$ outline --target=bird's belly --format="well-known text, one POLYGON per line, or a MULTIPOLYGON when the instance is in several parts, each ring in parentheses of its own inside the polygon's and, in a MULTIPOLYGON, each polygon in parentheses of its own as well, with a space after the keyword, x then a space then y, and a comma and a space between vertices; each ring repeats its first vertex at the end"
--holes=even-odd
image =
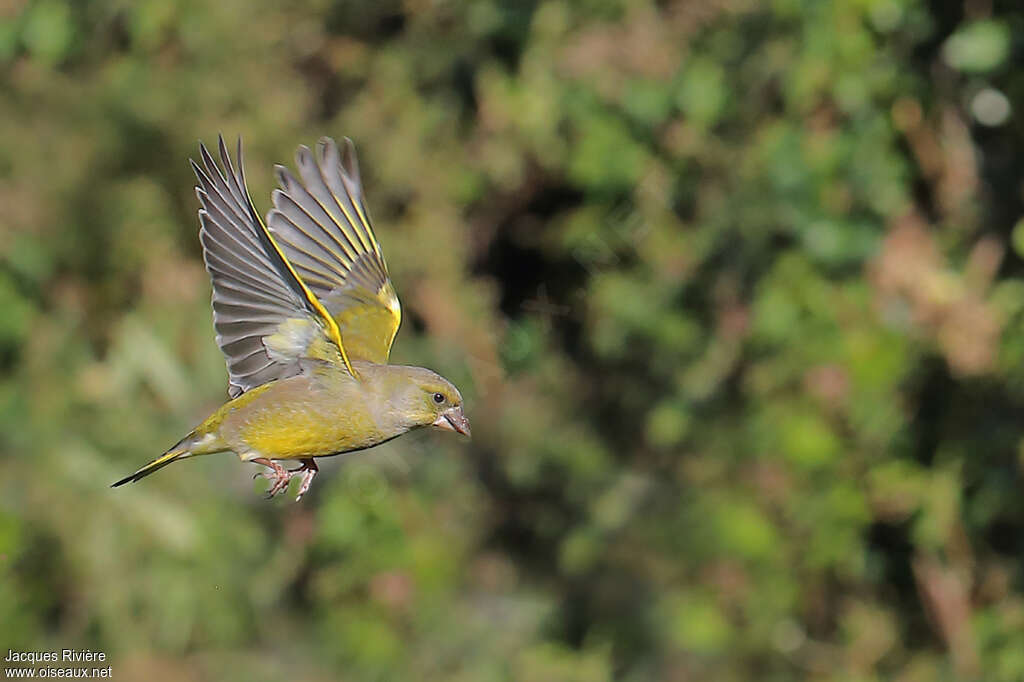
POLYGON ((386 439, 359 404, 324 404, 321 400, 306 400, 270 401, 258 401, 226 417, 222 432, 237 453, 244 459, 263 456, 271 458, 284 459, 331 455, 374 446, 386 439))

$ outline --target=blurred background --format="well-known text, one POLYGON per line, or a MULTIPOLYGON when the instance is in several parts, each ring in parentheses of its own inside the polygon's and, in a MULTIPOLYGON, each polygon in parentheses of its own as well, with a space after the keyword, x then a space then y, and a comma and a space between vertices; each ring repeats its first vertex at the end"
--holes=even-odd
POLYGON ((0 15, 0 649, 90 648, 106 652, 116 680, 430 680, 491 681, 720 680, 1021 680, 1024 676, 1024 122, 1024 8, 1013 0, 736 0, 455 2, 442 0, 166 2, 3 0, 0 15), (226 398, 226 373, 212 330, 189 159, 219 134, 244 136, 249 187, 261 212, 269 208, 273 165, 324 135, 355 139, 372 216, 406 312, 392 360, 434 367, 463 388, 475 438, 421 431, 369 452, 328 460, 306 500, 261 499, 265 485, 231 455, 186 461, 128 488, 107 487, 178 440, 226 398))

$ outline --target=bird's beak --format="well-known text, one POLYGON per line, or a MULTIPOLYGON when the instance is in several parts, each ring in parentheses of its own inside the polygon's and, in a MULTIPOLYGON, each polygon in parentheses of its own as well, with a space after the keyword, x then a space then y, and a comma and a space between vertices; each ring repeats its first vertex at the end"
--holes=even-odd
POLYGON ((461 406, 453 406, 441 413, 437 419, 433 423, 434 426, 443 429, 451 430, 468 437, 472 436, 469 421, 465 416, 461 406))

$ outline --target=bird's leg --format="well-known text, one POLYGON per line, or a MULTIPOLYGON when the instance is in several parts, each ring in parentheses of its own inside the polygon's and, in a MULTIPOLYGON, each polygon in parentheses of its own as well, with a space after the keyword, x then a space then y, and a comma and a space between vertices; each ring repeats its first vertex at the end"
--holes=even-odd
POLYGON ((302 477, 301 482, 296 499, 296 502, 300 501, 303 496, 308 490, 313 479, 319 470, 314 458, 302 459, 302 466, 289 472, 292 475, 302 472, 302 477))
POLYGON ((271 498, 286 489, 290 480, 292 473, 268 458, 261 457, 250 460, 251 462, 263 465, 271 469, 270 471, 260 472, 253 476, 255 478, 261 476, 268 479, 272 482, 267 491, 267 499, 271 498))

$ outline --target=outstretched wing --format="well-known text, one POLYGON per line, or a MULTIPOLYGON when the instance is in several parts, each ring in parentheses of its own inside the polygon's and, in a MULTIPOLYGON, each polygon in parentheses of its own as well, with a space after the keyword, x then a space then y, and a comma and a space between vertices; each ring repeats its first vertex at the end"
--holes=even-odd
POLYGON ((252 387, 299 373, 299 358, 310 357, 342 362, 352 371, 342 347, 337 325, 313 294, 297 275, 254 208, 246 186, 242 164, 241 139, 238 144, 238 172, 233 168, 224 140, 218 141, 223 172, 204 145, 200 146, 203 167, 191 161, 198 181, 196 192, 200 202, 200 237, 206 266, 213 284, 213 315, 218 344, 226 358, 230 381, 229 393, 233 398, 252 387))
POLYGON ((297 149, 296 160, 302 183, 281 165, 276 167, 281 188, 273 192, 274 209, 268 214, 267 223, 299 277, 319 299, 339 326, 347 356, 385 364, 401 321, 401 309, 365 207, 355 150, 350 140, 345 138, 342 151, 331 138, 322 138, 318 147, 318 159, 306 145, 297 149))

